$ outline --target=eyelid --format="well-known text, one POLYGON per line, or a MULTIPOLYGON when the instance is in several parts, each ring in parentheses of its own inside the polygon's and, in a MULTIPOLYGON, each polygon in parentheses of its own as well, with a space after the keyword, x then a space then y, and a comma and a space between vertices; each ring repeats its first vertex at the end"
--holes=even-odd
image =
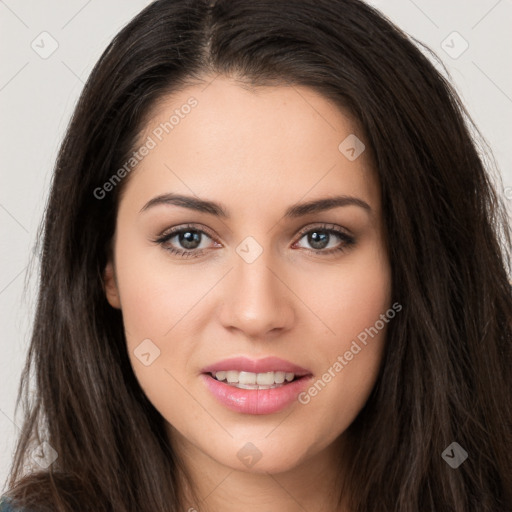
POLYGON ((176 234, 187 229, 195 230, 200 232, 203 231, 212 239, 217 239, 217 236, 206 226, 199 223, 186 223, 175 226, 171 228, 167 228, 163 231, 157 236, 157 240, 160 240, 176 234))
POLYGON ((346 236, 353 237, 355 236, 351 231, 343 227, 336 224, 330 223, 320 222, 318 223, 311 223, 307 225, 300 229, 297 236, 301 237, 314 229, 331 230, 339 232, 343 232, 346 236))

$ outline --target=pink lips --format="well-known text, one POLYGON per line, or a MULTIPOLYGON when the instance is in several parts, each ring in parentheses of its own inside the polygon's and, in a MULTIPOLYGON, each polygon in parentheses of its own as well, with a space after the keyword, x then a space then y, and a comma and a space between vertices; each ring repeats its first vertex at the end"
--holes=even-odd
POLYGON ((297 397, 310 383, 312 375, 308 370, 276 357, 270 357, 259 360, 253 360, 243 357, 239 357, 221 361, 203 368, 201 377, 208 389, 219 402, 231 410, 242 413, 259 415, 264 414, 269 414, 281 411, 296 401, 297 397), (295 374, 296 379, 279 387, 268 389, 241 389, 219 381, 210 375, 218 371, 228 371, 230 370, 263 373, 274 371, 290 372, 295 374))
POLYGON ((213 373, 219 371, 227 371, 231 370, 258 373, 264 373, 272 371, 282 371, 292 373, 299 377, 311 374, 308 370, 291 363, 285 360, 275 357, 269 357, 258 360, 254 360, 244 357, 237 357, 218 362, 206 367, 201 370, 202 373, 213 373))

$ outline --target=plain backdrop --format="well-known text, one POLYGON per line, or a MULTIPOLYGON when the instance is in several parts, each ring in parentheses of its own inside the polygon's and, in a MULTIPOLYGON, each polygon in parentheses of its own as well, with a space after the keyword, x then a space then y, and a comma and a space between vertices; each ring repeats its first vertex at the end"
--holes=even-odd
MULTIPOLYGON (((2 65, 0 71, 0 240, 0 487, 2 494, 22 416, 13 415, 19 380, 27 351, 36 298, 37 258, 30 280, 27 270, 37 231, 44 209, 55 158, 67 124, 84 83, 97 59, 115 34, 138 12, 151 2, 145 0, 0 0, 0 53, 2 65)), ((512 30, 512 0, 375 0, 370 2, 381 10, 402 29, 434 50, 446 66, 460 95, 474 120, 492 149, 502 176, 501 193, 508 198, 507 205, 512 213, 511 125, 512 113, 512 30)))

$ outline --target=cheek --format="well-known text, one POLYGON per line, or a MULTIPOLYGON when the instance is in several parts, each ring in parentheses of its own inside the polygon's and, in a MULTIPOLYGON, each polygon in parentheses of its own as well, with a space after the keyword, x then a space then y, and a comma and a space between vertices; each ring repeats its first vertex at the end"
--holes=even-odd
POLYGON ((389 263, 376 246, 368 244, 363 250, 349 254, 347 258, 334 265, 316 266, 314 272, 304 272, 304 276, 297 279, 298 286, 296 292, 316 315, 319 320, 318 325, 323 336, 324 346, 329 354, 343 347, 366 328, 371 326, 389 309, 391 300, 391 273, 389 263))
POLYGON ((388 261, 377 252, 368 251, 359 253, 350 264, 340 266, 319 282, 323 283, 325 292, 315 294, 315 311, 318 311, 324 328, 322 337, 318 340, 317 373, 311 387, 306 392, 301 403, 310 408, 312 417, 326 413, 334 428, 339 428, 339 418, 344 418, 347 422, 346 427, 353 420, 365 403, 375 383, 384 350, 388 325, 398 313, 391 309, 391 276, 388 261))
POLYGON ((165 389, 165 396, 174 390, 175 382, 171 375, 175 375, 181 382, 186 372, 191 353, 194 349, 193 340, 198 339, 193 330, 199 328, 197 323, 188 321, 195 313, 189 310, 205 292, 207 283, 198 279, 190 279, 190 270, 186 271, 170 264, 164 257, 154 258, 156 251, 131 243, 128 238, 119 237, 119 242, 116 248, 117 259, 116 268, 128 354, 135 374, 141 386, 151 400, 159 397, 161 392, 165 389))
POLYGON ((172 335, 174 330, 180 328, 183 320, 189 318, 191 308, 215 282, 206 272, 194 271, 192 266, 180 266, 172 263, 163 250, 139 246, 131 247, 129 243, 119 244, 118 250, 119 258, 117 265, 117 271, 125 328, 134 343, 139 339, 150 338, 163 339, 172 335))

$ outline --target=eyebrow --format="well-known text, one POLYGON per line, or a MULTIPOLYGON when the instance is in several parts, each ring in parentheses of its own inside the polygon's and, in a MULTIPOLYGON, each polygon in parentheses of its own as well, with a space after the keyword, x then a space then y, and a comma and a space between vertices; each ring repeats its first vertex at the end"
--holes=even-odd
MULTIPOLYGON (((139 212, 140 213, 158 205, 173 205, 212 215, 224 219, 229 219, 230 215, 225 207, 221 203, 173 193, 167 193, 155 197, 148 201, 139 212)), ((372 214, 372 209, 368 203, 361 199, 353 196, 343 195, 319 199, 303 203, 290 206, 285 212, 284 217, 289 219, 298 218, 304 216, 329 210, 337 207, 352 206, 357 206, 372 214)))

